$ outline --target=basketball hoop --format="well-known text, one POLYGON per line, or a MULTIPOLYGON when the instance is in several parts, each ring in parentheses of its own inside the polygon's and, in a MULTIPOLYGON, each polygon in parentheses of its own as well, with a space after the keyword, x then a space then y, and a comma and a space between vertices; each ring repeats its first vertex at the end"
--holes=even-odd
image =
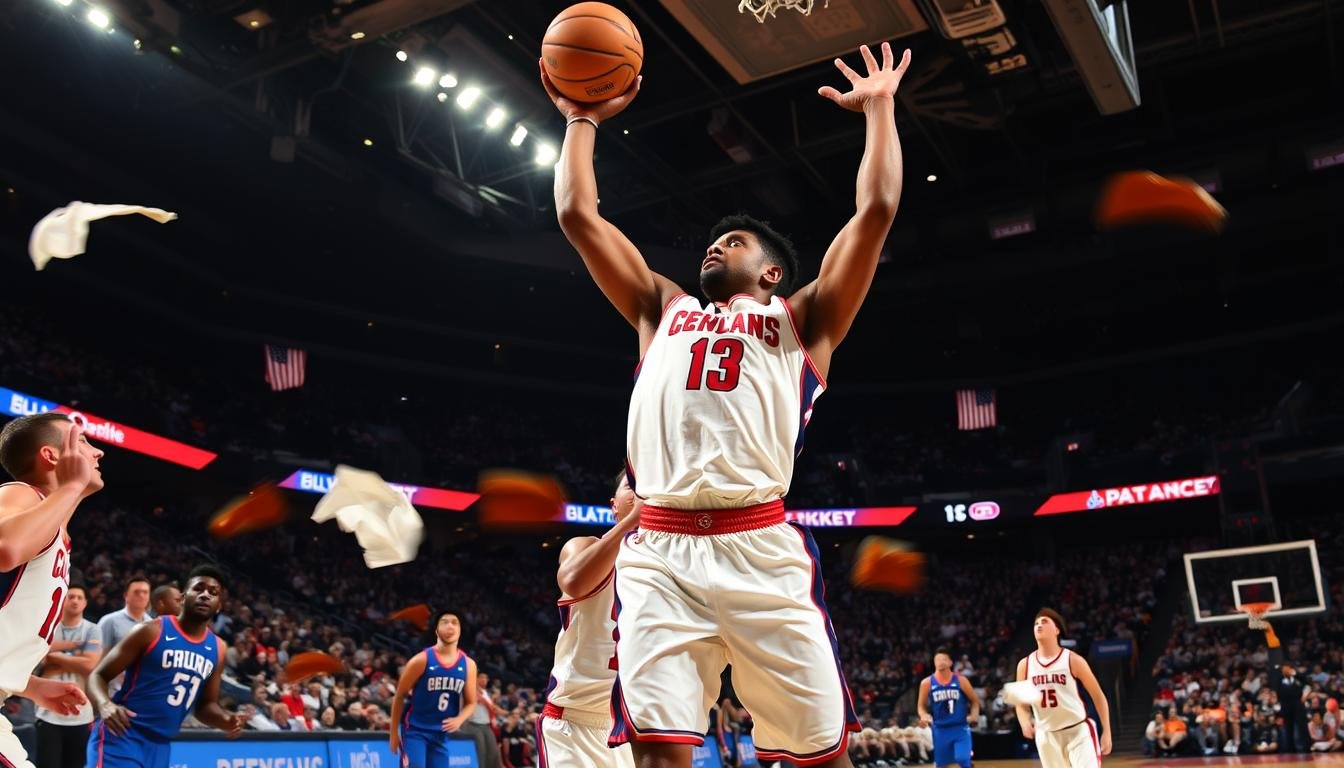
MULTIPOLYGON (((806 16, 812 12, 815 0, 740 0, 738 9, 740 13, 750 12, 758 22, 763 23, 767 16, 773 18, 780 9, 793 9, 806 16)), ((828 7, 829 0, 823 0, 823 8, 828 7)))
POLYGON ((1248 623, 1250 629, 1262 630, 1269 626, 1263 618, 1268 612, 1280 607, 1272 602, 1251 602, 1241 604, 1237 610, 1248 615, 1248 623))

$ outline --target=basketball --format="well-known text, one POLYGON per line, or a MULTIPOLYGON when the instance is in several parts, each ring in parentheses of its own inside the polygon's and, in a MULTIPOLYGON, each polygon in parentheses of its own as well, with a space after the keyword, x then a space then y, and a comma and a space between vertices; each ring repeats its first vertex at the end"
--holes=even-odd
POLYGON ((582 102, 598 102, 623 94, 640 73, 643 61, 643 45, 637 30, 625 14, 610 5, 600 2, 582 2, 573 5, 561 12, 549 25, 542 41, 542 54, 546 71, 557 90, 571 100, 582 102))

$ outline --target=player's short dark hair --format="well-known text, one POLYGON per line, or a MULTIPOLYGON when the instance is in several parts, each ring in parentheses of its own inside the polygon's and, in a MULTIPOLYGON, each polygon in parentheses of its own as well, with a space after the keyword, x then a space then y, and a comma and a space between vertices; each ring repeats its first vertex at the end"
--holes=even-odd
POLYGON ((1059 612, 1047 607, 1043 607, 1037 611, 1033 619, 1033 623, 1039 618, 1043 616, 1051 619, 1055 624, 1059 630, 1059 637, 1062 638, 1066 636, 1068 631, 1067 624, 1063 616, 1059 612))
POLYGON ((459 640, 465 635, 465 623, 463 615, 459 610, 448 608, 438 610, 434 613, 427 627, 426 633, 428 645, 434 645, 438 643, 437 629, 437 625, 444 616, 451 615, 458 619, 461 630, 459 634, 459 640))
POLYGON ((43 446, 60 447, 61 435, 55 424, 69 419, 66 414, 50 411, 43 413, 24 416, 9 421, 0 431, 0 464, 9 475, 16 479, 32 470, 37 452, 43 446))
POLYGON ((938 647, 934 652, 934 657, 941 655, 945 655, 952 659, 952 655, 949 649, 945 647, 938 647))
POLYGON ((143 575, 135 575, 126 580, 123 592, 129 591, 132 585, 138 583, 142 582, 151 587, 150 579, 143 575))
POLYGON ((734 230, 751 232, 758 240, 767 260, 781 267, 783 275, 775 290, 776 294, 786 296, 791 293, 798 279, 800 267, 796 249, 790 238, 771 227, 769 223, 744 214, 734 214, 721 219, 710 231, 710 242, 714 242, 724 234, 734 230))
POLYGON ((151 602, 156 602, 160 600, 172 590, 180 589, 175 582, 169 582, 156 587, 151 594, 151 602))
POLYGON ((84 593, 86 599, 88 595, 88 588, 82 583, 76 582, 70 584, 67 588, 67 596, 70 591, 75 590, 79 590, 84 593))
POLYGON ((223 589, 226 584, 226 577, 222 569, 210 564, 199 564, 193 568, 187 575, 183 583, 189 586, 194 579, 202 577, 213 578, 223 589))

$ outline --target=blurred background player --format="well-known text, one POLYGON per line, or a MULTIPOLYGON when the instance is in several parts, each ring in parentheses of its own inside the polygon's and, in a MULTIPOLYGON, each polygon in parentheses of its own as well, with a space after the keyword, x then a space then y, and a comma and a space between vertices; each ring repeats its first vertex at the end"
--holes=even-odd
MULTIPOLYGON (((0 432, 0 464, 15 481, 0 485, 0 595, 5 596, 0 605, 0 702, 12 695, 27 697, 37 705, 65 715, 76 715, 87 700, 81 688, 71 681, 34 677, 31 672, 49 651, 69 584, 70 542, 66 527, 81 501, 104 487, 97 463, 104 453, 90 445, 80 429, 64 415, 51 412, 21 417, 6 424, 0 432)), ((0 764, 22 768, 30 763, 8 720, 0 717, 0 764)))
POLYGON ((630 487, 626 473, 622 472, 610 503, 617 523, 600 538, 588 536, 572 538, 561 548, 557 581, 562 595, 558 603, 562 626, 555 645, 554 662, 542 717, 537 720, 537 746, 542 768, 621 767, 634 768, 633 756, 628 743, 612 748, 606 743, 612 728, 611 689, 617 674, 611 663, 616 652, 613 617, 615 562, 625 536, 638 528, 640 502, 630 487))
POLYGON ((1050 608, 1041 608, 1033 622, 1033 632, 1037 645, 1036 652, 1018 662, 1016 680, 1029 680, 1039 695, 1030 706, 1018 704, 1016 709, 1023 736, 1036 743, 1043 768, 1098 768, 1102 756, 1112 752, 1112 732, 1108 702, 1086 660, 1059 645, 1066 623, 1060 614, 1050 608), (1079 685, 1088 692, 1102 721, 1102 732, 1099 739, 1096 726, 1087 715, 1085 705, 1079 693, 1079 685))
POLYGON ((947 648, 938 648, 934 655, 935 672, 920 683, 917 701, 920 726, 933 726, 933 762, 936 768, 954 764, 967 768, 971 766, 972 743, 970 725, 979 722, 980 704, 978 697, 967 679, 952 669, 952 658, 947 648))
MULTIPOLYGON (((123 596, 124 604, 121 609, 107 614, 100 618, 97 625, 101 635, 102 644, 105 651, 114 647, 127 637, 136 626, 150 618, 149 609, 151 597, 151 584, 148 579, 137 575, 127 581, 123 596)), ((162 616, 176 616, 175 612, 158 614, 162 616)))
POLYGON ((855 182, 855 212, 826 249, 817 279, 797 289, 798 258, 791 242, 767 224, 745 216, 726 217, 714 228, 699 270, 705 304, 651 269, 635 245, 599 212, 593 159, 598 125, 631 104, 640 85, 609 101, 584 105, 560 96, 542 66, 542 82, 567 125, 554 188, 558 221, 604 294, 638 333, 641 362, 627 421, 627 464, 631 486, 644 499, 637 545, 622 547, 617 569, 619 670, 612 703, 617 722, 609 743, 632 743, 636 759, 645 765, 690 767, 694 746, 702 745, 724 665, 731 662, 734 688, 752 715, 758 757, 804 765, 849 765, 846 740, 859 726, 839 660, 834 629, 820 599, 819 550, 805 529, 785 524, 783 503, 813 404, 824 389, 832 354, 845 338, 868 291, 899 203, 904 171, 894 115, 895 94, 911 58, 907 50, 898 64, 887 42, 878 56, 861 46, 866 76, 835 59, 851 90, 822 86, 818 94, 865 118, 865 148, 855 182))
POLYGON ((436 613, 430 626, 435 642, 408 661, 399 679, 392 705, 392 727, 389 734, 389 746, 393 754, 400 755, 402 768, 449 768, 448 739, 460 729, 477 705, 477 664, 460 650, 461 622, 459 614, 447 610, 436 613))
POLYGON ((92 768, 168 768, 170 743, 191 713, 202 723, 236 737, 244 727, 245 717, 225 711, 218 703, 222 666, 228 649, 209 627, 221 607, 224 577, 221 571, 209 565, 199 565, 188 575, 182 610, 177 616, 165 616, 137 625, 123 641, 107 651, 89 679, 89 695, 99 719, 88 740, 86 765, 92 768), (126 684, 113 695, 108 692, 109 681, 125 672, 126 684))
POLYGON ((1264 630, 1268 652, 1269 687, 1277 693, 1279 708, 1278 712, 1282 720, 1278 742, 1278 750, 1283 753, 1304 753, 1312 750, 1309 742, 1308 721, 1304 699, 1309 689, 1298 677, 1296 667, 1285 658, 1281 642, 1271 624, 1266 620, 1264 630))
POLYGON ((183 597, 181 590, 175 584, 170 582, 154 589, 150 596, 150 606, 155 616, 174 616, 180 613, 183 597))
MULTIPOLYGON (((84 618, 87 596, 85 586, 72 583, 66 594, 61 617, 49 652, 43 661, 42 676, 72 683, 83 689, 102 655, 100 636, 95 624, 84 618)), ((80 768, 85 765, 86 747, 94 717, 92 705, 85 701, 76 714, 66 714, 41 707, 36 710, 37 755, 36 764, 39 768, 80 768)))

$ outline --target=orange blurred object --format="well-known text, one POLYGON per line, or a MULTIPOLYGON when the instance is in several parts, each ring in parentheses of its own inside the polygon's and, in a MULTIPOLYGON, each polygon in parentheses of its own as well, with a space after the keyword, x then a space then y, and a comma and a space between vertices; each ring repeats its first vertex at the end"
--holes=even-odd
POLYGON ((408 622, 423 631, 428 629, 428 622, 431 615, 431 611, 427 604, 419 603, 399 610, 391 614, 389 618, 395 621, 399 620, 408 622))
POLYGON ((907 543, 879 536, 868 536, 860 543, 851 573, 851 583, 858 588, 883 590, 900 594, 915 594, 924 585, 926 557, 907 543))
POLYGON ((476 503, 481 526, 485 529, 528 529, 550 526, 563 512, 566 496, 561 484, 552 476, 529 473, 515 470, 491 470, 481 474, 477 490, 481 497, 476 503))
POLYGON ((277 526, 285 522, 288 512, 288 505, 281 491, 274 484, 266 483, 253 488, 247 495, 233 500, 223 507, 212 519, 208 527, 209 532, 218 539, 226 539, 245 533, 277 526))
POLYGON ((297 683, 305 679, 321 674, 337 674, 345 670, 345 666, 338 660, 323 651, 308 651, 293 656, 284 668, 286 682, 297 683))
POLYGON ((1107 230, 1128 226, 1158 222, 1170 222, 1212 232, 1221 232, 1227 218, 1227 212, 1205 189, 1189 179, 1168 179, 1150 171, 1134 171, 1116 174, 1109 179, 1103 191, 1096 210, 1096 221, 1099 229, 1107 230))

